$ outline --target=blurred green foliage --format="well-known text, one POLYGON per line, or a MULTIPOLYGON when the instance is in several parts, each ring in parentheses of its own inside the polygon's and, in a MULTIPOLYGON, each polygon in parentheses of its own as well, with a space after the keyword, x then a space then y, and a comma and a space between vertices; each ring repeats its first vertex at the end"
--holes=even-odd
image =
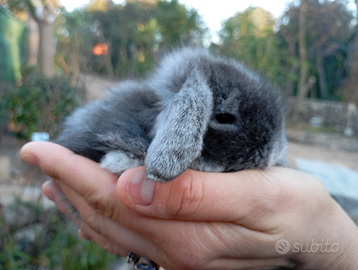
POLYGON ((5 83, 17 81, 21 80, 20 67, 24 62, 26 58, 26 50, 27 30, 25 24, 18 19, 9 11, 0 5, 0 50, 1 54, 0 61, 0 86, 5 83))
POLYGON ((285 66, 282 62, 287 59, 287 51, 283 42, 274 30, 275 21, 272 14, 260 8, 251 7, 243 12, 238 13, 224 22, 220 35, 223 41, 221 53, 228 57, 236 59, 244 63, 250 68, 257 71, 268 78, 274 85, 282 86, 288 77, 285 71, 285 66))
POLYGON ((6 116, 9 122, 15 126, 15 132, 18 137, 22 139, 30 139, 32 132, 46 132, 53 136, 59 131, 59 125, 68 114, 81 102, 82 91, 78 88, 70 86, 70 79, 65 77, 46 78, 39 73, 35 67, 29 67, 22 72, 24 79, 21 86, 17 86, 13 84, 9 84, 5 86, 1 93, 0 100, 0 113, 6 116))
MULTIPOLYGON (((137 0, 127 1, 123 5, 104 0, 93 0, 88 7, 69 13, 62 13, 57 26, 58 54, 63 56, 69 67, 80 66, 82 70, 92 71, 113 77, 123 78, 144 76, 160 58, 162 52, 174 47, 187 45, 192 46, 202 45, 209 34, 201 17, 196 10, 188 8, 177 1, 147 1, 137 0), (109 47, 108 55, 96 56, 89 51, 96 43, 106 43, 109 47), (73 55, 80 55, 79 64, 74 64, 73 55)), ((270 82, 283 90, 287 96, 296 95, 298 90, 299 66, 300 61, 298 40, 300 4, 291 3, 279 19, 275 19, 269 12, 257 7, 251 7, 223 21, 220 33, 220 44, 211 44, 210 50, 218 54, 237 59, 267 78, 270 82)), ((315 82, 308 95, 313 98, 332 100, 341 100, 345 97, 341 86, 349 74, 351 62, 350 56, 354 50, 352 46, 352 38, 355 32, 352 12, 347 6, 349 0, 330 1, 308 0, 307 27, 307 42, 309 79, 315 82)))
POLYGON ((3 270, 28 270, 27 266, 30 264, 31 260, 31 256, 27 254, 23 251, 19 249, 19 247, 15 244, 13 238, 6 243, 6 244, 3 249, 4 250, 0 250, 0 269, 3 270))
POLYGON ((93 242, 82 240, 77 237, 77 230, 73 223, 67 218, 55 209, 44 209, 34 203, 24 201, 16 197, 12 204, 6 208, 8 212, 21 222, 23 216, 31 216, 32 219, 19 226, 19 224, 9 224, 5 217, 6 215, 2 214, 0 220, 0 234, 1 238, 0 245, 0 270, 10 270, 52 269, 59 268, 69 270, 95 270, 108 269, 108 265, 116 259, 115 255, 106 252, 93 242), (26 229, 36 234, 34 239, 27 239, 25 235, 21 237, 17 236, 17 232, 26 229), (36 226, 41 229, 34 230, 36 226))
POLYGON ((126 1, 126 5, 116 4, 110 1, 99 1, 91 1, 91 3, 87 8, 76 10, 70 13, 65 12, 61 13, 56 23, 58 46, 57 54, 62 56, 70 70, 79 65, 81 70, 91 71, 105 75, 114 76, 119 78, 130 77, 140 77, 145 75, 146 71, 150 70, 158 60, 160 51, 169 49, 176 46, 191 45, 200 45, 207 31, 206 26, 196 10, 188 8, 177 0, 152 2, 140 1, 126 1), (108 55, 94 56, 91 51, 97 43, 106 43, 109 48, 108 55))
MULTIPOLYGON (((272 83, 286 92, 288 97, 297 93, 299 74, 299 47, 298 43, 300 6, 291 3, 281 18, 275 20, 269 12, 257 7, 251 7, 244 11, 238 13, 224 21, 220 33, 222 42, 219 53, 239 60, 266 77, 272 83)), ((306 39, 308 55, 309 71, 309 77, 315 81, 313 88, 308 96, 320 99, 335 100, 342 100, 342 83, 346 79, 350 63, 349 55, 353 52, 350 46, 355 30, 352 26, 353 18, 352 11, 347 8, 347 0, 332 1, 308 0, 308 13, 306 17, 307 30, 306 39)))
MULTIPOLYGON (((68 13, 64 9, 58 14, 54 25, 57 42, 57 52, 56 59, 57 71, 71 77, 74 82, 79 70, 93 72, 113 78, 133 78, 145 76, 160 58, 162 53, 178 46, 199 46, 209 41, 208 30, 197 10, 188 7, 175 0, 128 0, 121 4, 116 4, 110 0, 91 0, 87 6, 68 13), (99 43, 108 44, 108 54, 94 55, 91 50, 99 43)), ((237 59, 266 77, 270 82, 283 90, 287 96, 297 95, 298 87, 298 80, 300 73, 300 60, 298 44, 300 2, 293 2, 289 4, 281 17, 276 20, 269 12, 257 7, 251 7, 223 21, 219 44, 211 44, 210 49, 218 54, 237 59)), ((343 85, 349 74, 355 49, 353 42, 355 33, 353 12, 348 7, 349 0, 326 1, 307 0, 308 10, 306 21, 306 41, 307 45, 309 78, 314 83, 308 94, 309 97, 330 100, 343 100, 346 95, 343 85)), ((12 10, 21 9, 27 5, 32 10, 27 0, 8 0, 9 6, 12 10)))
POLYGON ((51 219, 51 239, 46 248, 39 256, 40 261, 49 261, 49 268, 53 269, 58 265, 62 265, 63 269, 70 270, 94 270, 107 269, 107 266, 117 257, 114 255, 106 252, 93 242, 81 240, 77 236, 73 234, 73 229, 72 231, 67 228, 66 223, 54 215, 51 219))

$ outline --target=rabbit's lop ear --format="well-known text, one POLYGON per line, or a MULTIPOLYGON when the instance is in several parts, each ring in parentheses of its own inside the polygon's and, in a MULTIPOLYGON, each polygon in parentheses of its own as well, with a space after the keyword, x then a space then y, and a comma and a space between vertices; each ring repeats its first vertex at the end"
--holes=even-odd
POLYGON ((212 113, 213 103, 212 93, 208 86, 204 76, 198 70, 193 69, 179 91, 163 102, 163 109, 156 119, 156 123, 154 128, 155 136, 148 150, 147 156, 145 161, 147 178, 149 180, 164 182, 172 180, 186 170, 194 159, 200 155, 203 145, 203 139, 212 113))

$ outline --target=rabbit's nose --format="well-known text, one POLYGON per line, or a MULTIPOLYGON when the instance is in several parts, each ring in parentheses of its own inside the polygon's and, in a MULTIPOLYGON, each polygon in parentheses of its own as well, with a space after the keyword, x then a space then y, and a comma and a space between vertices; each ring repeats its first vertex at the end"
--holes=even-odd
POLYGON ((235 122, 236 118, 234 115, 225 113, 223 114, 217 114, 216 117, 217 122, 221 124, 233 124, 235 122))

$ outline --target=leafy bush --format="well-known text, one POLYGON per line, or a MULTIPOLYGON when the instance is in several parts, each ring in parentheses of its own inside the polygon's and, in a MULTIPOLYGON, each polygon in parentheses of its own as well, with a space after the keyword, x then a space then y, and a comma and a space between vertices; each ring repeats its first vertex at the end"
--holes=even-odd
POLYGON ((81 90, 70 85, 70 79, 65 77, 57 77, 49 79, 41 75, 37 70, 32 68, 23 72, 24 81, 21 86, 11 85, 7 85, 2 92, 0 99, 0 112, 4 114, 10 123, 15 126, 15 132, 18 137, 22 139, 29 139, 33 132, 47 132, 52 136, 56 134, 59 129, 59 124, 80 102, 82 94, 81 90))
POLYGON ((31 260, 31 257, 27 254, 19 249, 16 245, 12 239, 11 241, 7 242, 3 250, 0 250, 0 270, 6 269, 7 270, 25 270, 29 269, 27 267, 31 260))
POLYGON ((15 224, 6 219, 4 213, 0 217, 0 270, 58 269, 61 265, 61 269, 72 270, 100 270, 108 269, 109 264, 115 260, 116 256, 103 250, 93 242, 82 240, 77 237, 77 229, 74 223, 56 209, 49 209, 45 210, 33 203, 16 198, 12 204, 6 207, 11 215, 15 215, 12 219, 17 221, 15 224), (18 234, 25 231, 35 233, 34 239, 27 238, 25 233, 18 234), (27 219, 24 224, 21 217, 26 216, 26 212, 32 219, 27 219))
POLYGON ((48 262, 48 267, 53 270, 57 265, 62 265, 63 269, 70 270, 94 270, 107 269, 107 266, 117 257, 114 255, 106 252, 93 242, 81 240, 75 235, 72 230, 68 228, 64 222, 60 220, 57 216, 53 216, 51 223, 52 232, 51 233, 51 239, 45 250, 39 255, 40 261, 44 262, 48 262))

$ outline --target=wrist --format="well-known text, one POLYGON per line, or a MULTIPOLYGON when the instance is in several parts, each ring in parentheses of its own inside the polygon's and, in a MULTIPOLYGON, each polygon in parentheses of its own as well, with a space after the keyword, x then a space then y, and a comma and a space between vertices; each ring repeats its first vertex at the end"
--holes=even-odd
MULTIPOLYGON (((303 269, 333 269, 358 270, 358 227, 337 203, 332 198, 332 214, 325 221, 317 234, 321 236, 316 242, 316 249, 312 249, 308 256, 312 259, 312 263, 302 268, 303 269), (325 237, 324 240, 320 238, 325 237), (323 231, 326 233, 321 234, 323 231)), ((301 255, 303 259, 308 253, 303 253, 301 255)))

